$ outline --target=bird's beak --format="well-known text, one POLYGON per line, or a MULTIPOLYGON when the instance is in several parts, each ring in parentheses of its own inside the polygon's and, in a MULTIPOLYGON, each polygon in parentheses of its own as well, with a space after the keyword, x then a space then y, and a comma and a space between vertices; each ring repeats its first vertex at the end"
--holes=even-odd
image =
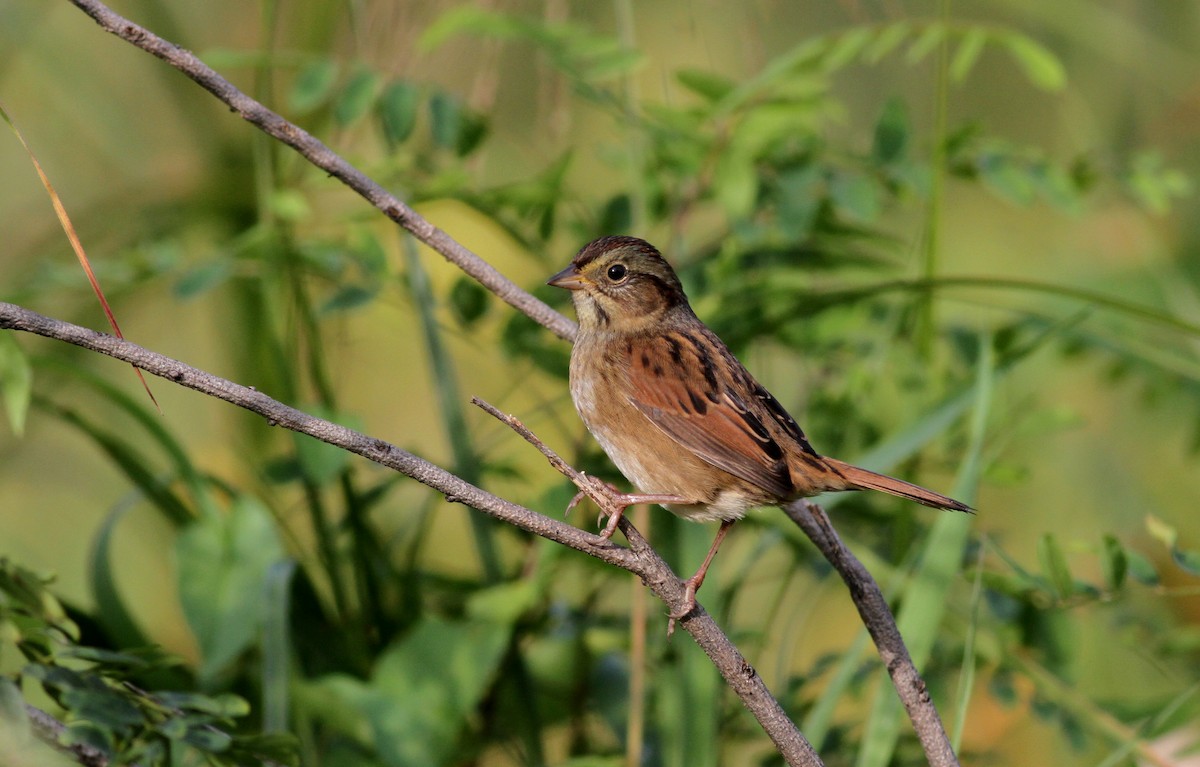
POLYGON ((552 277, 547 283, 548 285, 574 291, 583 289, 588 283, 586 279, 573 263, 552 277))

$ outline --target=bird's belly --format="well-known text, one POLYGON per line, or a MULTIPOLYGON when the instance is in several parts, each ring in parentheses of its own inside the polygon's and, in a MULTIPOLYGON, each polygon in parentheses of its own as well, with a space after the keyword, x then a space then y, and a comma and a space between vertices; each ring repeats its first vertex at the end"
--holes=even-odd
POLYGON ((642 493, 675 495, 690 502, 663 504, 665 508, 682 517, 695 521, 731 520, 741 518, 748 509, 764 502, 761 491, 743 480, 708 463, 672 439, 658 428, 601 376, 578 376, 573 369, 571 387, 577 410, 588 429, 622 474, 642 493))

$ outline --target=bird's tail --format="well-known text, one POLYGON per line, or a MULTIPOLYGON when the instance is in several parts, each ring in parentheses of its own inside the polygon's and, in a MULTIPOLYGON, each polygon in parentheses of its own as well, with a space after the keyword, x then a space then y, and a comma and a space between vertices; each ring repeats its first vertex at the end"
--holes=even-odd
POLYGON ((879 491, 911 500, 929 507, 967 512, 973 511, 968 505, 920 486, 888 476, 857 467, 836 459, 825 457, 824 461, 847 481, 853 489, 866 489, 879 491))

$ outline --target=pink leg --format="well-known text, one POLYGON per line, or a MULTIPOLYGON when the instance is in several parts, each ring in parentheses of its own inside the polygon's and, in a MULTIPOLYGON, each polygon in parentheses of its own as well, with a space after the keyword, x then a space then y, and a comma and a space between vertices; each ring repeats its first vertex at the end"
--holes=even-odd
MULTIPOLYGON (((687 500, 678 496, 665 494, 621 493, 612 485, 589 476, 587 479, 592 481, 592 490, 600 490, 608 503, 600 504, 602 515, 608 516, 608 521, 599 536, 604 539, 611 538, 626 508, 642 503, 687 503, 687 500)), ((585 497, 589 497, 589 491, 581 489, 567 506, 566 515, 585 497)))
POLYGON ((728 532, 736 520, 726 520, 722 523, 705 559, 695 574, 685 581, 685 594, 683 606, 677 611, 669 615, 668 636, 673 633, 676 620, 684 618, 694 610, 697 604, 696 594, 704 581, 709 567, 728 532))

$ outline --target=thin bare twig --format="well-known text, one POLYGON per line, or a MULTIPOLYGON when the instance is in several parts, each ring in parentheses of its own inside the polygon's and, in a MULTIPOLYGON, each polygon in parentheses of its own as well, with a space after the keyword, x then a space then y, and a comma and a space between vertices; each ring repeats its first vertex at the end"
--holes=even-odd
MULTIPOLYGON (((577 550, 638 575, 648 587, 674 613, 684 604, 684 584, 627 519, 619 526, 629 543, 627 548, 484 491, 436 465, 391 444, 291 408, 250 387, 243 386, 118 338, 45 316, 13 304, 0 302, 0 328, 27 332, 64 341, 132 364, 152 374, 264 416, 268 423, 308 435, 395 470, 445 494, 449 501, 463 503, 522 529, 577 550)), ((789 766, 818 767, 823 763, 751 666, 701 605, 680 622, 715 665, 729 686, 756 718, 789 766)))
POLYGON ((848 587, 853 601, 878 650, 880 656, 909 717, 931 767, 958 767, 959 763, 925 683, 913 663, 885 598, 877 583, 866 568, 842 542, 823 508, 803 498, 781 507, 791 520, 797 524, 838 572, 848 587))
POLYGON ((565 340, 573 340, 576 330, 575 323, 515 284, 483 259, 417 213, 413 209, 306 131, 285 119, 238 89, 193 54, 114 12, 97 0, 69 0, 101 25, 103 29, 167 62, 214 95, 234 112, 269 135, 294 149, 311 163, 341 181, 394 221, 500 298, 565 340))

